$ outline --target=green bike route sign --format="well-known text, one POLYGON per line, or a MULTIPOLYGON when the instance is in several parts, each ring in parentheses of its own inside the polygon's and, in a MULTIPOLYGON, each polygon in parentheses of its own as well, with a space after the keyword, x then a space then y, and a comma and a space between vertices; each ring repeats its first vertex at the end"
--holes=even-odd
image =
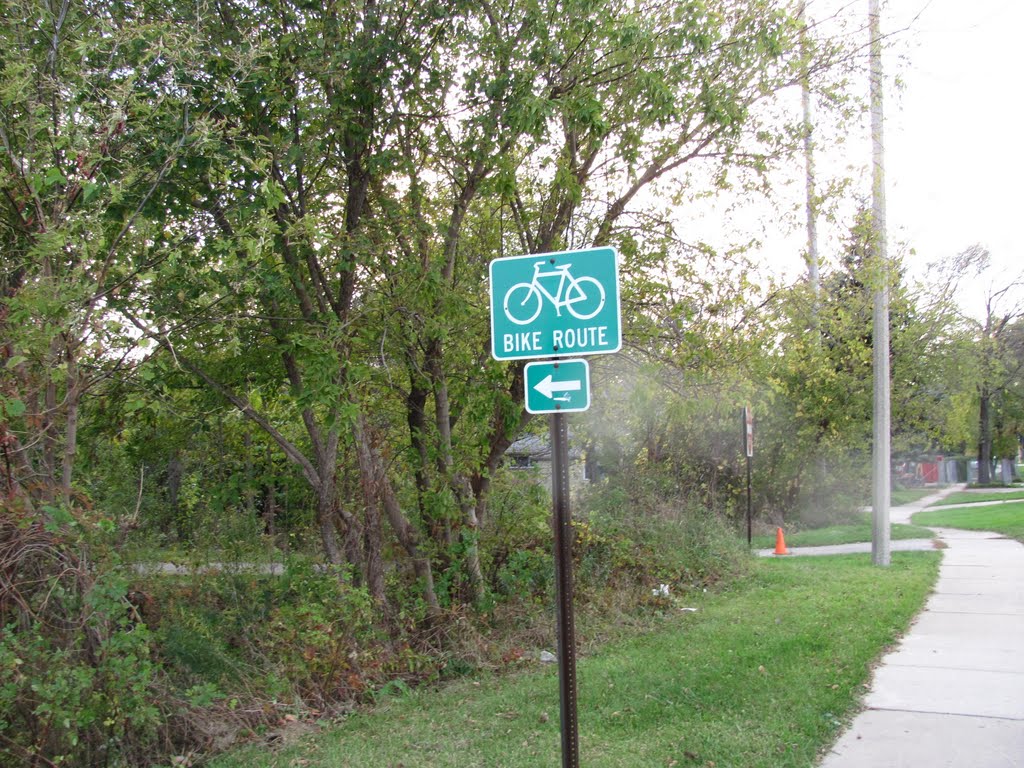
POLYGON ((574 360, 544 361, 527 363, 524 369, 525 383, 525 403, 527 411, 534 414, 566 413, 586 411, 590 405, 590 393, 589 364, 584 359, 574 360))
POLYGON ((498 360, 532 359, 615 353, 622 345, 618 260, 615 248, 603 247, 582 250, 501 258, 490 263, 490 289, 492 356, 498 360))
POLYGON ((590 406, 589 364, 583 359, 561 360, 557 358, 618 352, 622 344, 619 279, 617 252, 610 247, 496 259, 490 265, 491 353, 496 360, 549 359, 524 365, 525 403, 529 413, 549 413, 552 456, 552 516, 555 557, 556 615, 562 745, 562 768, 579 768, 578 727, 573 602, 573 536, 570 507, 568 429, 564 413, 583 411, 590 406))

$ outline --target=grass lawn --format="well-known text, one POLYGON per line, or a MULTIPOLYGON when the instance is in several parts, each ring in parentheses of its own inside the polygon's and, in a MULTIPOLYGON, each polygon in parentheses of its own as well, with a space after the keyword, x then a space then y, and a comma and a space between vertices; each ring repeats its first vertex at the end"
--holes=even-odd
MULTIPOLYGON (((833 742, 842 723, 856 711, 872 661, 903 632, 924 600, 937 574, 938 553, 894 553, 890 569, 873 568, 867 556, 758 561, 749 576, 722 593, 683 597, 669 606, 660 628, 606 647, 578 663, 581 763, 589 768, 668 766, 710 766, 744 768, 807 767, 833 742), (699 608, 695 614, 680 611, 686 605, 699 608)), ((557 674, 553 667, 508 676, 467 679, 440 689, 411 692, 275 751, 262 744, 223 755, 210 763, 211 768, 359 768, 365 766, 416 768, 533 768, 561 764, 557 674)))
MULTIPOLYGON (((783 530, 787 547, 820 546, 865 542, 872 541, 872 527, 869 515, 865 515, 855 524, 839 525, 790 533, 783 530)), ((892 524, 890 531, 891 540, 922 539, 934 538, 934 534, 928 529, 914 525, 892 524)), ((753 536, 752 547, 756 549, 770 548, 775 546, 775 535, 753 536)))
POLYGON ((935 489, 900 489, 891 491, 891 505, 896 506, 912 503, 934 493, 935 489))
POLYGON ((1005 505, 958 509, 930 509, 914 514, 913 521, 917 524, 923 525, 998 532, 1024 543, 1024 503, 1010 503, 1005 505))
POLYGON ((950 495, 930 505, 932 507, 945 506, 970 503, 992 501, 1024 500, 1024 491, 1011 491, 997 492, 975 491, 962 491, 950 495))

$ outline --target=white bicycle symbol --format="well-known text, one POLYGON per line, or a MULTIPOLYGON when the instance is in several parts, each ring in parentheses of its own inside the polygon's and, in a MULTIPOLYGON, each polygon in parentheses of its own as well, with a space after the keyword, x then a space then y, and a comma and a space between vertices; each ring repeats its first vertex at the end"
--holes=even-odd
POLYGON ((540 272, 546 261, 537 261, 534 266, 534 274, 531 282, 523 282, 512 285, 504 296, 504 311, 507 318, 515 324, 526 325, 534 321, 541 313, 544 297, 553 304, 559 317, 563 306, 578 320, 586 320, 594 317, 603 309, 606 297, 604 287, 597 279, 587 276, 577 278, 570 273, 571 264, 560 265, 547 272, 540 272), (554 277, 559 280, 556 292, 552 294, 540 280, 554 277))

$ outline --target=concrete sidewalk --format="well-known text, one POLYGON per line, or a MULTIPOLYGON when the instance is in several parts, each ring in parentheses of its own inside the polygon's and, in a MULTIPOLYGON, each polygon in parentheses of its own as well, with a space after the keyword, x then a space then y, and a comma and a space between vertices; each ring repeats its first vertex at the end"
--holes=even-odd
MULTIPOLYGON (((859 542, 855 544, 827 544, 821 547, 786 547, 787 557, 816 557, 820 555, 854 555, 867 553, 871 552, 871 542, 859 542)), ((890 552, 925 552, 936 549, 936 539, 902 539, 898 541, 890 542, 889 546, 890 552)), ((775 549, 759 549, 756 553, 758 557, 775 557, 775 549)))
POLYGON ((957 484, 934 490, 935 492, 916 501, 903 505, 890 507, 890 524, 910 524, 912 515, 917 512, 954 493, 966 490, 967 484, 957 484))
MULTIPOLYGON (((872 542, 859 542, 857 543, 841 544, 806 547, 787 547, 788 556, 821 556, 828 555, 868 553, 872 551, 872 542)), ((891 540, 890 545, 890 551, 927 551, 936 549, 936 539, 905 539, 903 540, 891 540)), ((761 549, 756 552, 759 557, 775 557, 775 549, 761 549)))
MULTIPOLYGON (((938 489, 933 493, 915 502, 908 504, 890 508, 890 524, 909 524, 912 515, 948 495, 966 488, 966 484, 957 484, 938 489)), ((787 547, 789 556, 810 556, 844 554, 868 553, 872 552, 872 544, 868 542, 820 546, 816 547, 787 547)), ((935 548, 935 539, 890 540, 890 551, 925 551, 935 548)), ((756 550, 759 557, 774 557, 774 548, 756 550)))
MULTIPOLYGON (((1018 768, 1024 766, 1024 544, 990 533, 935 529, 946 546, 935 591, 899 646, 881 661, 864 703, 866 707, 821 763, 821 768, 1018 768)), ((910 515, 934 499, 892 509, 892 522, 906 522, 910 515)))

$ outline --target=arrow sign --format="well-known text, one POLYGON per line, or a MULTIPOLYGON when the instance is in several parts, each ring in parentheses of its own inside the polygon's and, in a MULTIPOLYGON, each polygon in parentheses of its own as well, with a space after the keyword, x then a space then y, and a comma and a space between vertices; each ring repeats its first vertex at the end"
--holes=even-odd
POLYGON ((553 376, 550 374, 540 382, 534 386, 534 389, 550 399, 557 400, 568 400, 571 398, 555 398, 554 392, 569 392, 581 390, 583 382, 579 380, 572 380, 554 381, 553 376))
POLYGON ((537 414, 552 413, 578 412, 588 410, 590 403, 589 366, 585 359, 528 363, 525 368, 526 405, 528 412, 537 414))

